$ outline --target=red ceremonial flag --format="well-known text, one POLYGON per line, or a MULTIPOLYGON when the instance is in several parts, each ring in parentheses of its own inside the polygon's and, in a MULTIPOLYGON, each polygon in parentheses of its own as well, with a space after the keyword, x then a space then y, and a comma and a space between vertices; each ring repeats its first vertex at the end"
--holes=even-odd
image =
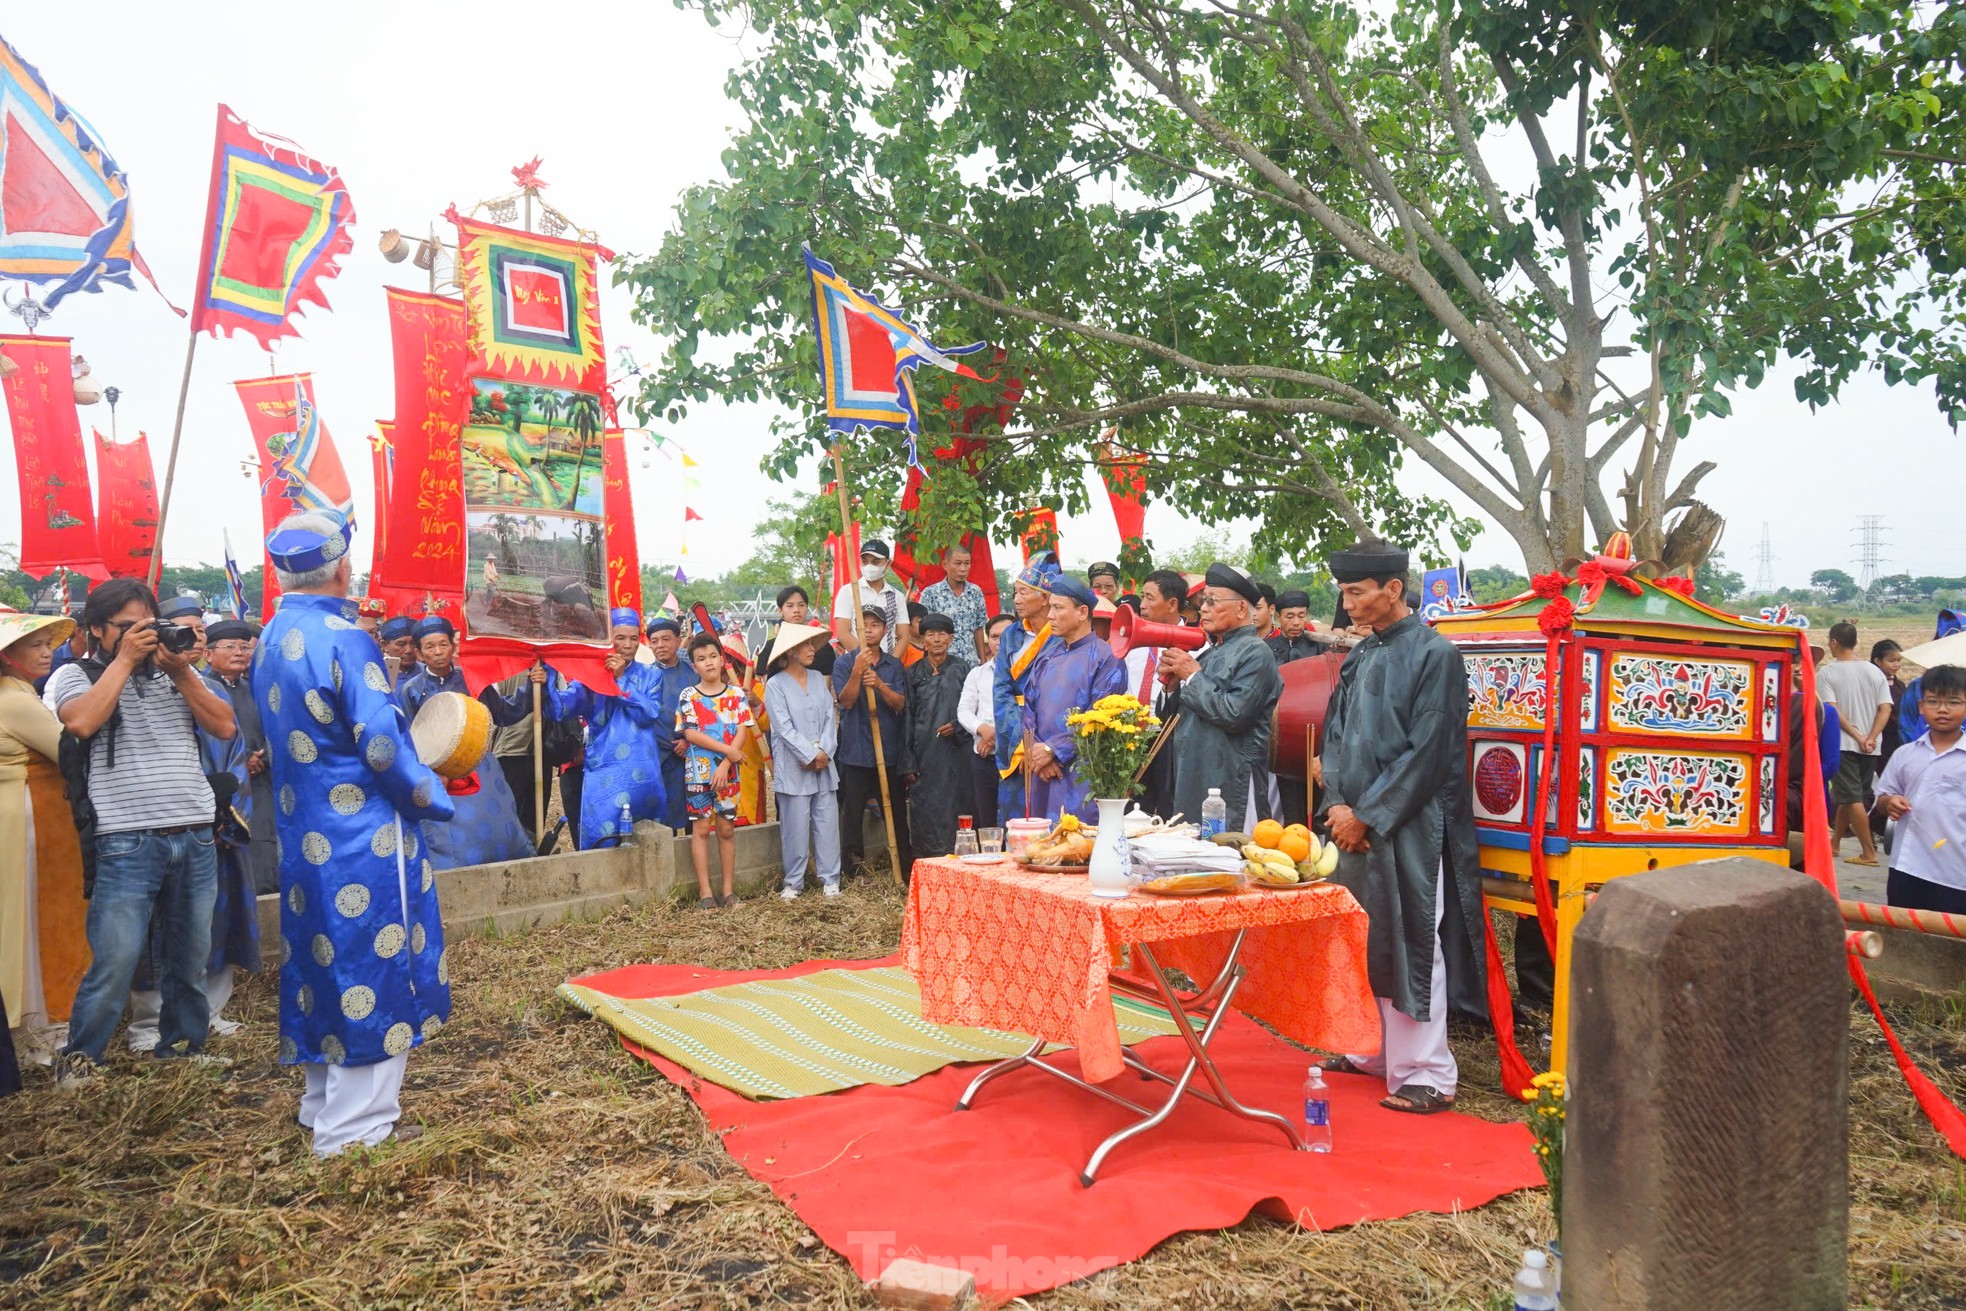
POLYGON ((20 569, 38 578, 66 567, 100 582, 108 577, 97 536, 86 459, 74 397, 69 338, 0 336, 0 352, 15 368, 5 376, 3 385, 14 438, 21 510, 20 569))
POLYGON ((388 582, 393 589, 408 589, 452 600, 454 607, 438 609, 461 627, 464 574, 464 496, 461 463, 461 430, 469 395, 464 373, 467 350, 465 310, 461 300, 387 287, 395 377, 394 471, 391 480, 388 582))
POLYGON ((141 432, 133 442, 116 443, 95 432, 97 460, 98 535, 106 568, 113 577, 149 578, 157 524, 159 502, 147 437, 141 432))
POLYGON ((1145 552, 1144 529, 1147 490, 1145 475, 1146 461, 1144 456, 1122 450, 1113 440, 1118 432, 1109 428, 1096 449, 1100 475, 1107 490, 1120 540, 1122 558, 1142 558, 1145 552))
POLYGON ((1019 517, 1024 524, 1020 536, 1024 562, 1028 564, 1034 555, 1044 551, 1056 551, 1059 543, 1059 532, 1055 511, 1045 507, 1034 507, 1021 513, 1019 517))
MULTIPOLYGON (((310 374, 298 374, 241 380, 234 383, 252 430, 261 470, 262 539, 290 514, 320 509, 353 517, 353 494, 337 449, 315 406, 310 374)), ((262 550, 265 567, 261 613, 270 615, 279 590, 270 559, 262 550)))
POLYGON ((244 331, 265 346, 277 338, 296 334, 287 318, 306 301, 328 308, 321 284, 338 271, 338 260, 353 248, 347 229, 355 217, 339 172, 308 157, 284 139, 263 136, 220 104, 199 272, 192 309, 193 331, 244 331))
POLYGON ((631 608, 639 613, 642 607, 642 584, 625 437, 621 429, 608 429, 604 434, 604 512, 609 526, 606 536, 606 561, 610 606, 631 608))
POLYGON ((704 517, 692 508, 686 506, 684 522, 701 521, 704 517))
MULTIPOLYGON (((987 441, 970 435, 994 420, 997 427, 1006 426, 1023 391, 1023 379, 1009 376, 1001 385, 998 401, 968 406, 953 420, 954 440, 934 452, 935 463, 960 463, 973 475, 987 441)), ((972 532, 963 539, 972 555, 971 581, 980 588, 989 614, 1001 612, 991 545, 986 533, 972 532)), ((945 571, 938 563, 917 561, 912 554, 912 533, 895 543, 894 568, 915 594, 945 577, 945 571)), ((911 520, 919 505, 925 475, 921 467, 910 468, 901 503, 903 522, 911 520)), ((955 412, 960 406, 959 394, 954 383, 943 400, 943 409, 955 412)), ((1005 352, 995 353, 1000 371, 1005 352)))

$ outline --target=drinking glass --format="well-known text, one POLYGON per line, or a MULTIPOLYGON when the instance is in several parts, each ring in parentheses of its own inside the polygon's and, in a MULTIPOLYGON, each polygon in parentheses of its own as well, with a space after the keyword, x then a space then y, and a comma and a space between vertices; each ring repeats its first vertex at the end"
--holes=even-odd
POLYGON ((959 857, 978 853, 978 835, 974 829, 959 829, 955 835, 955 843, 954 854, 959 857))
POLYGON ((977 831, 981 852, 987 854, 1000 854, 1003 850, 1005 831, 1000 827, 987 827, 977 831))

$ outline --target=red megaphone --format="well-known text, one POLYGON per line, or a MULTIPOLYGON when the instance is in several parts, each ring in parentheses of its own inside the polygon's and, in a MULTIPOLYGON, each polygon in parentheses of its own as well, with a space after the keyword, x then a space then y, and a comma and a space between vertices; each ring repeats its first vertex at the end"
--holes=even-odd
POLYGON ((1207 634, 1199 628, 1143 620, 1131 605, 1120 605, 1111 623, 1109 647, 1116 658, 1123 659, 1135 648, 1152 647, 1175 647, 1192 652, 1200 649, 1207 643, 1207 634))

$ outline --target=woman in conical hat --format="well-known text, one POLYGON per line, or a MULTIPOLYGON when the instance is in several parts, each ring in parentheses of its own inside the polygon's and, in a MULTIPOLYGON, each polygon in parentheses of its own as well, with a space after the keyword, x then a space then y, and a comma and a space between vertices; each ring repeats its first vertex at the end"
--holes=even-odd
POLYGON ((0 610, 0 993, 22 1054, 34 1057, 54 1049, 88 960, 80 849, 58 764, 61 725, 34 692, 34 684, 49 673, 54 649, 75 631, 72 619, 0 610))

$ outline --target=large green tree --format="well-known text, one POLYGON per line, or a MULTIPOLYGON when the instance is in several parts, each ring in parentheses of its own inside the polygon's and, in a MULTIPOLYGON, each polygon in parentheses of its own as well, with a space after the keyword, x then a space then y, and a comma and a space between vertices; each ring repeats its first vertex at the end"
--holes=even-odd
MULTIPOLYGON (((749 28, 728 92, 747 117, 723 156, 727 176, 690 189, 658 250, 619 267, 638 317, 670 343, 637 397, 645 418, 715 399, 777 401, 787 411, 769 467, 788 477, 824 444, 801 244, 920 319, 941 342, 990 339, 1027 392, 1009 431, 994 435, 976 472, 940 467, 924 528, 943 541, 980 505, 997 527, 1034 500, 1080 509, 1094 441, 1107 424, 1152 458, 1152 495, 1211 522, 1257 515, 1259 549, 1279 559, 1368 527, 1410 539, 1471 531, 1443 502, 1414 494, 1401 468, 1429 467, 1543 570, 1625 526, 1643 555, 1687 567, 1710 550, 1721 521, 1695 498, 1712 461, 1681 458, 1701 416, 1720 416, 1777 361, 1794 361, 1798 402, 1819 405, 1867 366, 1898 382, 1931 379, 1950 418, 1966 403, 1959 351, 1961 5, 1875 0, 1747 0, 1702 6, 1657 0, 937 0, 687 0, 712 22, 749 28)), ((883 435, 856 442, 859 467, 895 468, 895 442, 883 435)), ((939 380, 922 386, 931 447, 948 425, 939 380)))

